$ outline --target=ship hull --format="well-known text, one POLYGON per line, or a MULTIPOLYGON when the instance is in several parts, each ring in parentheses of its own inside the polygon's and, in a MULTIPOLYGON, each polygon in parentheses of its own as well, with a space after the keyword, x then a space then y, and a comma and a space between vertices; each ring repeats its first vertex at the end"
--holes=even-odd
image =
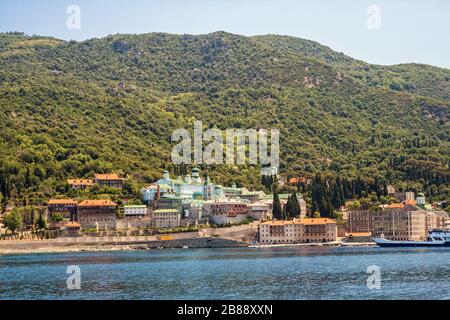
POLYGON ((377 238, 372 238, 372 239, 378 246, 383 247, 450 247, 450 241, 395 241, 377 238))

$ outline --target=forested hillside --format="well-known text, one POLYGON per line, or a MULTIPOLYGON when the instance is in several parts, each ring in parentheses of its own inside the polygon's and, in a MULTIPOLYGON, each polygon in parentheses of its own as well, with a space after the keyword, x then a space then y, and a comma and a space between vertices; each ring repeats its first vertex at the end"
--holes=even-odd
MULTIPOLYGON (((201 120, 206 128, 279 128, 281 133, 281 176, 321 174, 328 177, 360 178, 369 182, 376 178, 404 189, 424 190, 429 198, 436 200, 448 199, 450 195, 450 70, 425 65, 411 64, 392 66, 369 65, 311 41, 276 35, 248 37, 218 32, 202 36, 164 34, 116 35, 79 42, 12 33, 0 35, 0 198, 19 198, 26 194, 33 194, 33 198, 45 199, 65 191, 65 182, 68 177, 89 177, 95 172, 117 172, 128 176, 137 187, 158 178, 162 169, 180 172, 170 161, 172 131, 177 128, 192 128, 193 120, 201 120)), ((262 187, 258 168, 243 166, 200 166, 204 170, 208 170, 212 179, 224 185, 234 182, 253 188, 262 187)))

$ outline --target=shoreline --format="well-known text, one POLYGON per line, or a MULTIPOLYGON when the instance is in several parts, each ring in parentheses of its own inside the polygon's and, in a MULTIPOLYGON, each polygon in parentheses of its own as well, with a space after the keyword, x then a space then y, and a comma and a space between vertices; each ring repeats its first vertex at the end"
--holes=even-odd
POLYGON ((326 243, 305 243, 283 244, 265 244, 254 246, 260 248, 281 247, 372 247, 377 245, 373 242, 355 242, 351 243, 345 242, 330 242, 326 243))
MULTIPOLYGON (((263 248, 292 247, 372 247, 377 245, 374 243, 345 243, 341 242, 325 243, 309 243, 287 244, 270 244, 253 246, 246 243, 227 239, 216 238, 216 243, 208 243, 207 237, 206 243, 194 243, 199 242, 199 238, 192 239, 184 239, 183 243, 169 241, 165 242, 131 243, 123 243, 87 244, 83 245, 79 244, 55 245, 45 245, 33 248, 4 248, 0 245, 0 257, 6 255, 48 254, 55 253, 71 253, 94 252, 128 251, 149 250, 178 249, 213 248, 223 248, 236 247, 254 249, 263 248)), ((26 245, 28 241, 24 241, 21 245, 26 245)))

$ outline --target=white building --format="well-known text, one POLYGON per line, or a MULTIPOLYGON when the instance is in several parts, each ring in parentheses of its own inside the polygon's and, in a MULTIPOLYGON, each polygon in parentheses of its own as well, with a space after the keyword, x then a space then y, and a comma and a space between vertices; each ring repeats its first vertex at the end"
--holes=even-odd
POLYGON ((124 216, 143 216, 147 214, 147 206, 143 205, 125 205, 124 208, 124 216))
POLYGON ((424 194, 422 193, 418 193, 417 195, 416 202, 417 200, 417 205, 420 205, 425 206, 426 203, 424 194))

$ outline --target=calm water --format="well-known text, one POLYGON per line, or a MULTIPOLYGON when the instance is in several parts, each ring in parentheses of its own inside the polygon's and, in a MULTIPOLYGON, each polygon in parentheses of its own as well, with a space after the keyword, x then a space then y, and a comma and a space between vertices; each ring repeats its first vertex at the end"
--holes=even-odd
POLYGON ((324 247, 319 248, 284 248, 181 249, 146 251, 91 253, 40 254, 0 256, 0 299, 6 299, 450 299, 450 249, 406 249, 369 247, 351 248, 324 247), (67 290, 67 265, 79 265, 81 272, 81 290, 67 290), (367 268, 372 264, 381 268, 381 290, 371 290, 367 289, 367 268))

